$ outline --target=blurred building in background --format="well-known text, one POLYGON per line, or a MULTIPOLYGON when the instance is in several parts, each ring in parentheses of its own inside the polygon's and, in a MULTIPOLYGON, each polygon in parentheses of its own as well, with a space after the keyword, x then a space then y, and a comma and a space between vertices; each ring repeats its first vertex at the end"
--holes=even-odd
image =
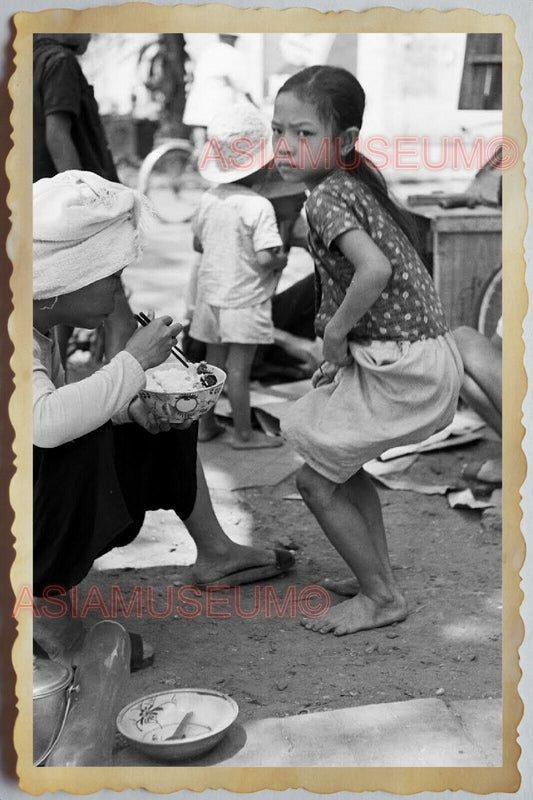
MULTIPOLYGON (((461 138, 468 156, 478 136, 488 140, 501 134, 501 112, 494 102, 463 102, 469 93, 462 84, 467 34, 412 34, 242 33, 236 45, 246 59, 254 99, 269 115, 277 91, 286 78, 305 66, 322 63, 345 67, 356 74, 367 94, 367 105, 361 137, 364 152, 369 142, 376 161, 401 194, 413 192, 413 184, 424 184, 426 189, 439 188, 461 191, 481 164, 443 163, 444 139, 461 138)), ((83 61, 83 69, 94 88, 116 160, 142 158, 151 148, 155 139, 168 136, 187 135, 180 122, 187 83, 194 73, 194 64, 202 50, 216 38, 216 34, 95 34, 83 61)), ((490 52, 485 58, 486 72, 482 76, 475 66, 482 63, 483 56, 475 55, 468 60, 475 75, 472 86, 481 80, 481 91, 491 85, 497 56, 490 52)))

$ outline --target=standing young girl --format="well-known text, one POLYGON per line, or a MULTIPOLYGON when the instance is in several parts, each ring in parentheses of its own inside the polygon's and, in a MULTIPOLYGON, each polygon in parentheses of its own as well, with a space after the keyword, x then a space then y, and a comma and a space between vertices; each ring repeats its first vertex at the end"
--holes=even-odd
POLYGON ((273 139, 277 168, 287 181, 303 181, 310 192, 306 205, 310 248, 314 258, 319 301, 315 323, 317 335, 322 336, 324 363, 313 379, 314 389, 296 403, 284 427, 284 433, 306 462, 298 475, 298 489, 330 540, 357 577, 358 594, 333 608, 324 618, 304 621, 305 627, 323 633, 345 634, 394 623, 407 617, 407 603, 396 582, 390 564, 379 497, 362 465, 393 446, 420 441, 449 424, 455 412, 463 369, 431 279, 414 245, 415 239, 404 211, 394 204, 378 171, 354 150, 363 118, 365 94, 355 77, 344 69, 326 66, 309 67, 290 78, 279 91, 274 108, 273 139))

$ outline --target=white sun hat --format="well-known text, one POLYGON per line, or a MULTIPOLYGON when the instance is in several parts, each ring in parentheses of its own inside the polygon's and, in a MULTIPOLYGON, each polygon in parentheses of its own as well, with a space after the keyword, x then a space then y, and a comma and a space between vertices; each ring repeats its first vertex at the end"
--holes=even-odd
POLYGON ((198 169, 203 178, 212 183, 218 184, 234 182, 256 172, 270 162, 273 156, 270 127, 266 119, 252 103, 243 101, 232 105, 216 113, 208 127, 208 138, 198 162, 198 169))

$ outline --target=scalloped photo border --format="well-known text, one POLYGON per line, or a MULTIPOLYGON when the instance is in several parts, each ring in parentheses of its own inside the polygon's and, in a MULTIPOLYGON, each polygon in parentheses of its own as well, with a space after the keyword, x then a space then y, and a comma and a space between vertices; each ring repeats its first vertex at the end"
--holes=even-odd
POLYGON ((12 102, 13 146, 5 165, 10 187, 7 199, 12 223, 7 245, 12 271, 9 285, 14 303, 7 330, 15 350, 11 361, 15 386, 8 410, 15 433, 13 445, 16 471, 10 485, 10 501, 14 516, 15 557, 11 572, 11 585, 16 598, 23 586, 31 585, 32 561, 32 386, 31 382, 32 262, 32 213, 31 190, 32 131, 32 35, 41 32, 220 32, 237 30, 243 32, 436 33, 456 32, 501 33, 503 45, 503 135, 514 138, 521 155, 514 167, 503 172, 504 327, 503 354, 504 411, 503 426, 503 677, 503 759, 501 767, 443 768, 386 767, 382 768, 316 768, 305 766, 292 768, 168 767, 33 768, 32 761, 32 612, 21 612, 17 621, 17 637, 13 650, 18 708, 14 738, 20 787, 31 795, 61 790, 75 794, 142 788, 154 793, 169 793, 184 789, 199 791, 221 788, 238 793, 299 788, 322 794, 344 791, 358 792, 379 790, 408 795, 425 791, 462 790, 480 794, 516 792, 520 784, 517 728, 524 710, 519 691, 519 648, 525 634, 520 609, 523 596, 520 586, 520 572, 526 552, 521 529, 520 490, 526 475, 526 460, 521 447, 524 431, 521 420, 526 387, 522 327, 527 307, 524 250, 527 217, 523 155, 527 138, 522 119, 521 80, 523 62, 515 37, 515 24, 511 16, 460 9, 444 12, 430 9, 407 12, 386 6, 362 12, 325 12, 304 8, 241 10, 224 5, 162 7, 146 3, 129 3, 114 7, 104 6, 82 10, 53 9, 34 13, 22 12, 15 15, 15 70, 8 85, 12 102))

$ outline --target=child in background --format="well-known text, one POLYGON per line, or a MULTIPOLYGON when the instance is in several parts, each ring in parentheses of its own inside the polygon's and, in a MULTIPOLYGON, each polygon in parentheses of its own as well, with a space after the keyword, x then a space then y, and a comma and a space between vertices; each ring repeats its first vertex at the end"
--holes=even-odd
MULTIPOLYGON (((190 330, 190 336, 207 344, 206 361, 227 371, 226 387, 233 414, 232 448, 240 449, 274 447, 283 444, 281 439, 267 436, 252 429, 250 407, 250 372, 257 346, 274 342, 271 303, 282 268, 287 264, 272 204, 250 188, 255 180, 254 174, 272 158, 269 129, 258 111, 250 104, 237 104, 216 115, 209 126, 208 141, 199 162, 199 170, 203 177, 217 185, 204 192, 193 223, 194 247, 202 254, 198 272, 196 302, 190 330)), ((211 440, 224 430, 217 424, 213 410, 200 419, 199 440, 211 440)))
POLYGON ((462 365, 432 282, 417 251, 407 217, 391 199, 379 171, 354 149, 363 120, 365 93, 355 77, 344 69, 326 66, 309 67, 288 79, 277 94, 272 125, 277 168, 287 181, 303 181, 310 192, 306 205, 310 246, 314 259, 320 300, 315 322, 317 334, 323 337, 323 364, 313 378, 314 389, 296 403, 283 428, 286 436, 306 462, 298 475, 298 488, 323 530, 356 576, 351 585, 354 596, 336 606, 323 618, 302 621, 309 630, 340 635, 391 624, 407 617, 407 603, 392 573, 379 497, 362 465, 393 446, 420 441, 452 422, 462 380, 462 365))

